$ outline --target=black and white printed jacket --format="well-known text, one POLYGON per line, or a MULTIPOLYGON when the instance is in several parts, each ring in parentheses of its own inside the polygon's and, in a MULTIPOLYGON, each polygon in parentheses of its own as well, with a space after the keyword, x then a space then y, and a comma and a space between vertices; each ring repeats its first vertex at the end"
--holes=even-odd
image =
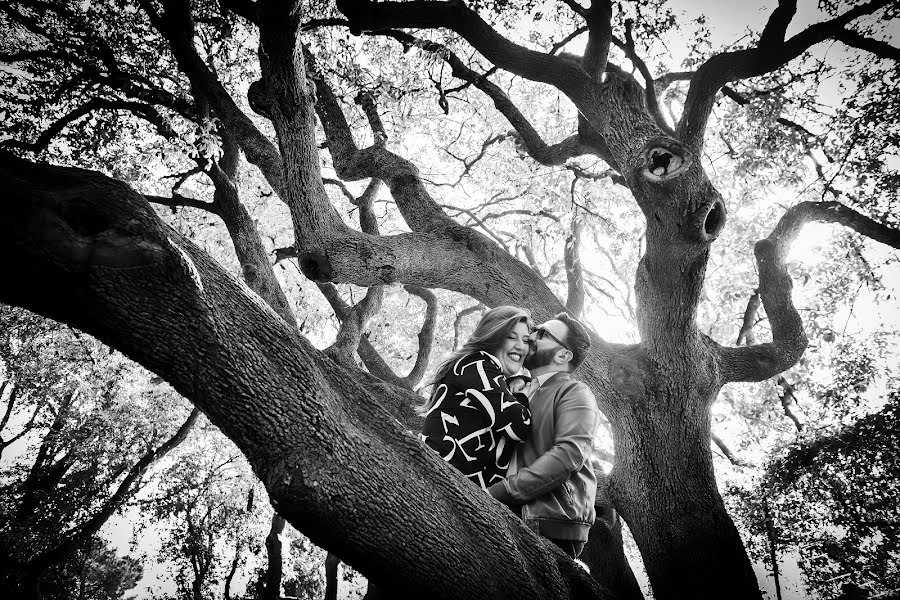
POLYGON ((528 399, 524 394, 510 392, 499 360, 489 353, 483 351, 465 356, 457 361, 436 386, 433 393, 438 399, 425 417, 421 439, 444 459, 485 490, 492 484, 503 479, 516 445, 528 436, 531 425, 531 416, 528 399))

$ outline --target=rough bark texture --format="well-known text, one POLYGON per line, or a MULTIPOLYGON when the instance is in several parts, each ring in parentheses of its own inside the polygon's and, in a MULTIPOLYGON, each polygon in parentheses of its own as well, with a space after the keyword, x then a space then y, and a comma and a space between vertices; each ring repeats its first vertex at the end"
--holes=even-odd
POLYGON ((468 483, 400 426, 374 398, 402 396, 410 404, 409 393, 355 370, 342 368, 320 353, 244 285, 230 277, 178 233, 164 226, 140 196, 124 185, 89 171, 36 165, 4 155, 0 172, 9 205, 2 228, 2 266, 19 285, 1 291, 2 301, 24 306, 88 331, 166 378, 241 448, 268 491, 276 510, 316 543, 334 551, 376 583, 399 592, 445 598, 513 597, 522 598, 604 597, 592 581, 577 565, 560 555, 548 553, 509 512, 468 483), (481 540, 476 546, 445 544, 447 539, 481 540), (459 573, 480 574, 461 582, 459 573), (504 583, 520 582, 514 590, 504 583))

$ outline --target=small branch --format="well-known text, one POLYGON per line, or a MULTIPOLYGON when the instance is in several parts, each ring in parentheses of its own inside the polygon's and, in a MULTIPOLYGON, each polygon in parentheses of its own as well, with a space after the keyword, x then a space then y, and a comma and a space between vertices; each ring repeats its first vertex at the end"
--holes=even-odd
POLYGON ((323 184, 327 185, 331 185, 337 187, 341 192, 351 203, 355 205, 357 203, 357 199, 347 187, 345 183, 339 180, 330 178, 323 178, 323 184))
POLYGON ((240 561, 242 545, 239 541, 235 545, 235 553, 228 571, 225 578, 224 585, 224 596, 225 600, 231 600, 231 585, 239 565, 240 561))
POLYGON ((725 456, 733 465, 741 467, 752 467, 752 464, 737 457, 719 436, 712 432, 711 439, 722 452, 725 456))
POLYGON ((298 251, 296 246, 288 246, 290 247, 274 248, 275 259, 275 263, 292 258, 296 258, 298 255, 298 251))
MULTIPOLYGON (((600 173, 593 173, 588 171, 574 163, 565 164, 565 168, 573 172, 579 178, 599 181, 607 179, 613 183, 627 188, 627 181, 618 172, 612 169, 607 169, 600 173)), ((601 217, 605 222, 607 220, 601 217)))
MULTIPOLYGON (((464 177, 468 175, 474 165, 484 158, 489 147, 494 144, 504 140, 507 136, 503 134, 500 134, 491 136, 484 141, 478 154, 472 158, 464 159, 459 159, 463 164, 463 171, 455 182, 449 185, 451 187, 455 187, 460 184, 464 177)), ((447 153, 453 156, 448 150, 447 153)))
POLYGON ((191 177, 203 173, 204 169, 203 165, 198 164, 197 166, 180 173, 175 173, 163 176, 162 179, 175 179, 177 180, 173 185, 173 194, 184 185, 184 183, 191 177))
POLYGON ((654 81, 654 87, 657 97, 660 97, 671 85, 677 81, 690 81, 695 74, 695 71, 683 71, 681 72, 672 72, 666 73, 658 77, 654 81))
POLYGON ((372 178, 359 198, 354 199, 353 203, 358 207, 360 212, 359 219, 361 230, 365 233, 373 235, 379 235, 379 225, 373 207, 382 186, 382 180, 372 178))
POLYGON ((774 47, 784 42, 787 29, 796 12, 797 4, 796 0, 779 0, 778 5, 773 11, 760 37, 758 47, 774 47))
POLYGON ((802 432, 803 424, 793 411, 793 407, 795 404, 795 388, 783 376, 779 376, 776 383, 779 389, 780 402, 786 416, 792 420, 798 432, 802 432))
POLYGON ((421 329, 417 335, 418 343, 418 350, 415 362, 409 374, 403 378, 409 389, 414 389, 421 381, 427 367, 433 346, 434 334, 438 308, 437 299, 433 292, 425 288, 405 284, 404 288, 407 292, 420 298, 426 303, 426 310, 421 329))
POLYGON ((286 520, 277 513, 273 513, 269 532, 264 540, 267 552, 267 565, 265 585, 261 595, 262 600, 278 600, 281 596, 280 591, 283 573, 282 543, 280 537, 286 525, 286 520))
POLYGON ((768 502, 768 498, 764 497, 763 502, 764 518, 768 541, 769 541, 769 552, 776 592, 776 600, 782 600, 777 551, 777 533, 774 524, 774 517, 772 516, 768 502))
POLYGON ((581 237, 584 227, 584 222, 574 217, 572 226, 565 242, 564 259, 568 288, 566 306, 568 311, 577 318, 581 318, 585 301, 585 286, 583 268, 580 256, 581 237))
POLYGON ((355 98, 355 102, 362 108, 372 130, 374 135, 376 145, 384 145, 388 138, 386 130, 378 112, 376 103, 372 94, 365 90, 361 90, 355 98))
MULTIPOLYGON (((14 406, 16 398, 16 387, 12 387, 7 402, 6 409, 2 418, 0 421, 0 433, 6 427, 14 406)), ((2 399, 7 390, 10 386, 10 379, 5 379, 0 386, 0 399, 2 399)))
POLYGON ((579 4, 574 0, 563 0, 563 3, 567 5, 572 11, 579 15, 583 17, 587 17, 588 11, 590 9, 586 9, 579 4))
POLYGON ((477 303, 458 312, 454 321, 454 337, 453 350, 455 350, 459 347, 460 331, 463 319, 469 315, 487 308, 481 303, 477 303))
MULTIPOLYGON (((342 315, 338 315, 341 324, 334 343, 324 351, 335 360, 345 366, 354 366, 353 356, 359 345, 366 324, 371 317, 380 310, 383 294, 383 285, 369 287, 362 301, 346 310, 342 310, 342 315)), ((326 289, 332 288, 336 294, 336 288, 328 284, 318 284, 324 295, 326 289)))
POLYGON ((845 28, 839 31, 834 38, 846 45, 869 52, 881 58, 900 62, 900 48, 895 47, 886 42, 867 37, 857 32, 845 28))
POLYGON ((338 586, 338 568, 341 561, 335 554, 328 552, 325 561, 325 578, 326 586, 324 596, 324 600, 337 600, 338 586))
POLYGON ((551 54, 555 54, 559 51, 575 38, 589 30, 588 26, 585 25, 577 28, 557 43, 553 44, 549 52, 551 54))
MULTIPOLYGON (((801 125, 783 117, 776 117, 775 122, 796 131, 806 138, 813 138, 817 136, 801 125)), ((739 93, 729 86, 725 86, 721 89, 723 94, 741 106, 745 106, 751 102, 747 97, 739 93)))
POLYGON ((741 327, 736 342, 736 346, 746 345, 750 346, 756 343, 753 331, 753 327, 756 321, 756 316, 761 303, 760 296, 758 290, 754 290, 748 301, 744 314, 741 327))
POLYGON ((610 46, 612 41, 612 3, 608 0, 592 0, 589 8, 585 10, 583 16, 589 25, 589 34, 582 64, 589 75, 596 81, 600 81, 607 64, 610 46))
POLYGON ((218 215, 219 211, 214 202, 208 202, 194 199, 175 193, 172 197, 168 197, 152 195, 147 195, 143 196, 150 202, 172 208, 173 213, 177 212, 177 208, 187 207, 199 209, 214 214, 218 215))
POLYGON ((649 69, 643 60, 637 53, 633 36, 633 20, 629 19, 625 21, 625 34, 626 38, 624 44, 619 43, 620 47, 625 51, 626 55, 638 69, 642 75, 645 81, 644 89, 645 97, 645 101, 648 108, 658 126, 669 135, 674 135, 674 131, 668 124, 663 116, 657 96, 654 79, 649 69))

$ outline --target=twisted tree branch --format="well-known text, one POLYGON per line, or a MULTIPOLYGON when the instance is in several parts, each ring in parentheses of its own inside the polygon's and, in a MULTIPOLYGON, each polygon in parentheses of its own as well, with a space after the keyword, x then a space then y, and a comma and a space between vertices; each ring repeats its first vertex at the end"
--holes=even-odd
POLYGON ((729 82, 761 75, 774 71, 799 56, 813 45, 841 34, 847 24, 858 18, 875 12, 889 5, 893 0, 874 0, 857 6, 830 20, 812 25, 784 42, 784 33, 793 15, 794 0, 783 0, 773 13, 758 45, 754 48, 718 54, 708 59, 698 70, 692 80, 685 104, 684 114, 677 128, 677 134, 683 142, 694 148, 701 148, 706 124, 718 90, 729 82))
POLYGON ((475 47, 492 63, 516 75, 535 81, 551 84, 565 92, 590 81, 590 77, 579 64, 559 57, 530 50, 515 44, 499 34, 462 2, 373 2, 369 0, 338 0, 337 7, 350 21, 352 30, 378 31, 395 28, 446 28, 454 31, 475 47))
POLYGON ((760 276, 759 293, 772 326, 773 342, 739 348, 721 348, 725 381, 759 381, 772 377, 793 366, 805 350, 807 339, 802 326, 802 321, 791 299, 792 283, 783 262, 791 244, 805 224, 813 221, 837 223, 850 228, 865 236, 895 248, 900 248, 900 230, 878 222, 836 201, 821 202, 802 202, 790 208, 782 217, 767 239, 757 242, 755 249, 760 276))

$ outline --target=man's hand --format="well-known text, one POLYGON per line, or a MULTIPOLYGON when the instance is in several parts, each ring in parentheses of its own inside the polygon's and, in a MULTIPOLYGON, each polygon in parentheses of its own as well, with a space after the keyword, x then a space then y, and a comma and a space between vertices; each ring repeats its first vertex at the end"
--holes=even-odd
POLYGON ((506 488, 503 481, 500 481, 490 486, 489 486, 487 490, 490 495, 502 503, 511 506, 513 503, 513 499, 506 488))
POLYGON ((523 392, 530 383, 532 378, 524 375, 514 375, 507 378, 507 384, 510 392, 515 393, 523 392))

